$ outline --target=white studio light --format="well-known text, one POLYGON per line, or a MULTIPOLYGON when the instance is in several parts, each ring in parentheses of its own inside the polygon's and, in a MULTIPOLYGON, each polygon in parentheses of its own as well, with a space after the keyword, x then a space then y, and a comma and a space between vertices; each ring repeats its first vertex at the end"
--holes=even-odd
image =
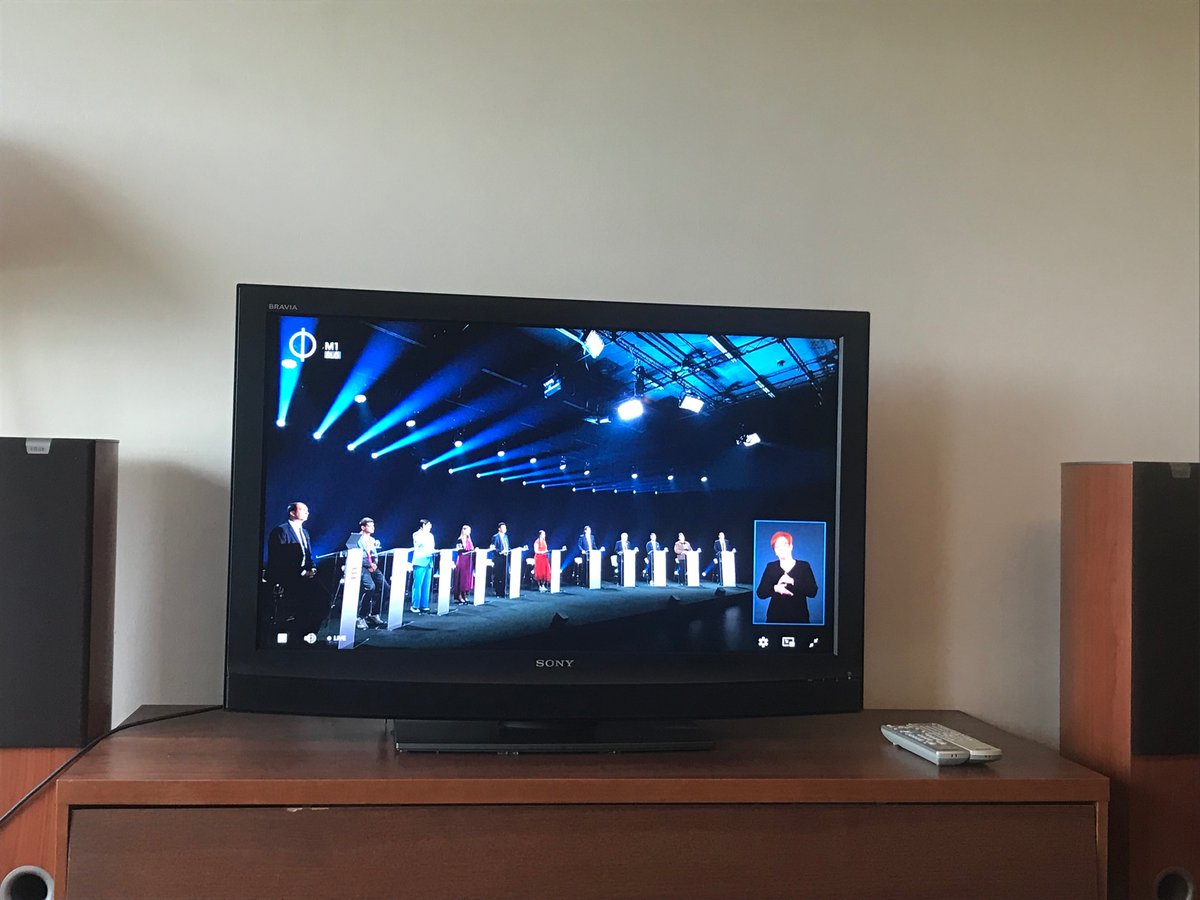
POLYGON ((644 411, 644 405, 640 399, 633 397, 622 402, 617 408, 617 415, 623 421, 628 421, 640 417, 644 411))
POLYGON ((584 347, 586 348, 590 356, 594 359, 598 357, 602 352, 605 346, 604 341, 597 332, 593 330, 588 333, 583 342, 584 347))
POLYGON ((701 412, 704 406, 704 401, 697 396, 692 394, 685 394, 681 397, 679 405, 681 408, 693 413, 697 413, 701 412))

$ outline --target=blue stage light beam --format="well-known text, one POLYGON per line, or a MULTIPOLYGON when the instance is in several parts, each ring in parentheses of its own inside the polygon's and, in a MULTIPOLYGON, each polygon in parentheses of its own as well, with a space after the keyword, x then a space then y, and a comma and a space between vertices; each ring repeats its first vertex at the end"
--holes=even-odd
POLYGON ((354 440, 350 446, 357 447, 394 427, 407 421, 423 409, 429 409, 439 402, 450 397, 464 385, 470 383, 478 376, 482 361, 478 356, 467 355, 459 358, 428 378, 390 411, 354 440))
MULTIPOLYGON (((444 453, 429 461, 429 465, 435 465, 454 455, 474 453, 490 445, 500 444, 523 431, 535 429, 544 421, 555 414, 555 410, 538 407, 533 409, 522 409, 519 414, 499 421, 463 441, 463 446, 444 453)), ((539 445, 524 445, 516 448, 503 448, 508 452, 514 453, 520 458, 526 458, 542 451, 539 445)), ((494 452, 492 458, 478 461, 474 465, 495 464, 496 457, 494 452)))
MULTIPOLYGON (((523 479, 538 478, 542 475, 558 474, 558 466, 548 469, 529 469, 528 472, 522 472, 515 475, 504 475, 499 481, 515 481, 518 479, 523 479)), ((518 469, 522 468, 521 466, 515 466, 511 469, 518 469)), ((528 466, 523 468, 530 468, 528 466)))
POLYGON ((536 484, 549 483, 570 485, 577 483, 577 479, 573 476, 554 471, 552 474, 548 474, 542 477, 531 477, 523 479, 524 483, 531 485, 536 484))
POLYGON ((299 317, 285 316, 280 319, 280 367, 279 390, 276 425, 281 428, 286 426, 290 404, 299 381, 304 362, 315 354, 317 349, 317 339, 315 335, 318 319, 311 317, 299 317))
MULTIPOLYGON (((470 409, 460 407, 419 428, 413 428, 405 436, 375 452, 373 458, 378 457, 415 444, 451 430, 459 428, 471 420, 473 413, 470 409)), ((427 461, 424 465, 426 469, 438 464, 451 456, 462 452, 461 449, 454 449, 427 461)))
POLYGON ((393 335, 383 332, 375 332, 367 343, 346 380, 314 434, 314 438, 320 439, 345 411, 377 381, 401 356, 406 345, 393 335))

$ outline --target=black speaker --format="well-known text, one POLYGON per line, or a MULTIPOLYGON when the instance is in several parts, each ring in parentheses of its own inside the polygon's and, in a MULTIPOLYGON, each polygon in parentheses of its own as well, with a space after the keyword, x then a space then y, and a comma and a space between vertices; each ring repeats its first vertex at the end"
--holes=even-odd
POLYGON ((116 523, 117 442, 99 440, 10 438, 0 438, 0 558, 5 569, 0 581, 0 618, 5 645, 0 650, 0 747, 80 747, 110 727, 111 713, 115 533, 116 523))

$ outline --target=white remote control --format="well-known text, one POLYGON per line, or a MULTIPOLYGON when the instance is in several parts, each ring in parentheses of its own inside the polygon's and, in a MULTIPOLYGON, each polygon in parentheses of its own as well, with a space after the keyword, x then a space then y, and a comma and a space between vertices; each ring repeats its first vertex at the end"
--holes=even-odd
POLYGON ((919 756, 936 765, 955 765, 971 762, 989 762, 1001 758, 1002 750, 937 723, 911 723, 902 725, 881 725, 881 732, 890 742, 919 756))

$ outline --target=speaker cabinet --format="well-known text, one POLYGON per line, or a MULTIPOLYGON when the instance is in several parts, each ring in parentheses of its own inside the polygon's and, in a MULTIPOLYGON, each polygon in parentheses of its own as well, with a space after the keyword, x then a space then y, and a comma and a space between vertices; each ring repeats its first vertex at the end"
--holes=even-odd
MULTIPOLYGON (((96 440, 0 438, 0 556, 4 569, 0 582, 0 618, 4 640, 0 653, 0 813, 6 809, 72 753, 111 726, 111 706, 117 465, 117 442, 96 440)), ((53 869, 52 791, 36 799, 0 832, 0 880, 13 865, 53 869)))
POLYGON ((1111 777, 1109 896, 1159 900, 1200 900, 1200 466, 1195 463, 1066 463, 1062 469, 1061 567, 1060 748, 1063 755, 1111 777))

